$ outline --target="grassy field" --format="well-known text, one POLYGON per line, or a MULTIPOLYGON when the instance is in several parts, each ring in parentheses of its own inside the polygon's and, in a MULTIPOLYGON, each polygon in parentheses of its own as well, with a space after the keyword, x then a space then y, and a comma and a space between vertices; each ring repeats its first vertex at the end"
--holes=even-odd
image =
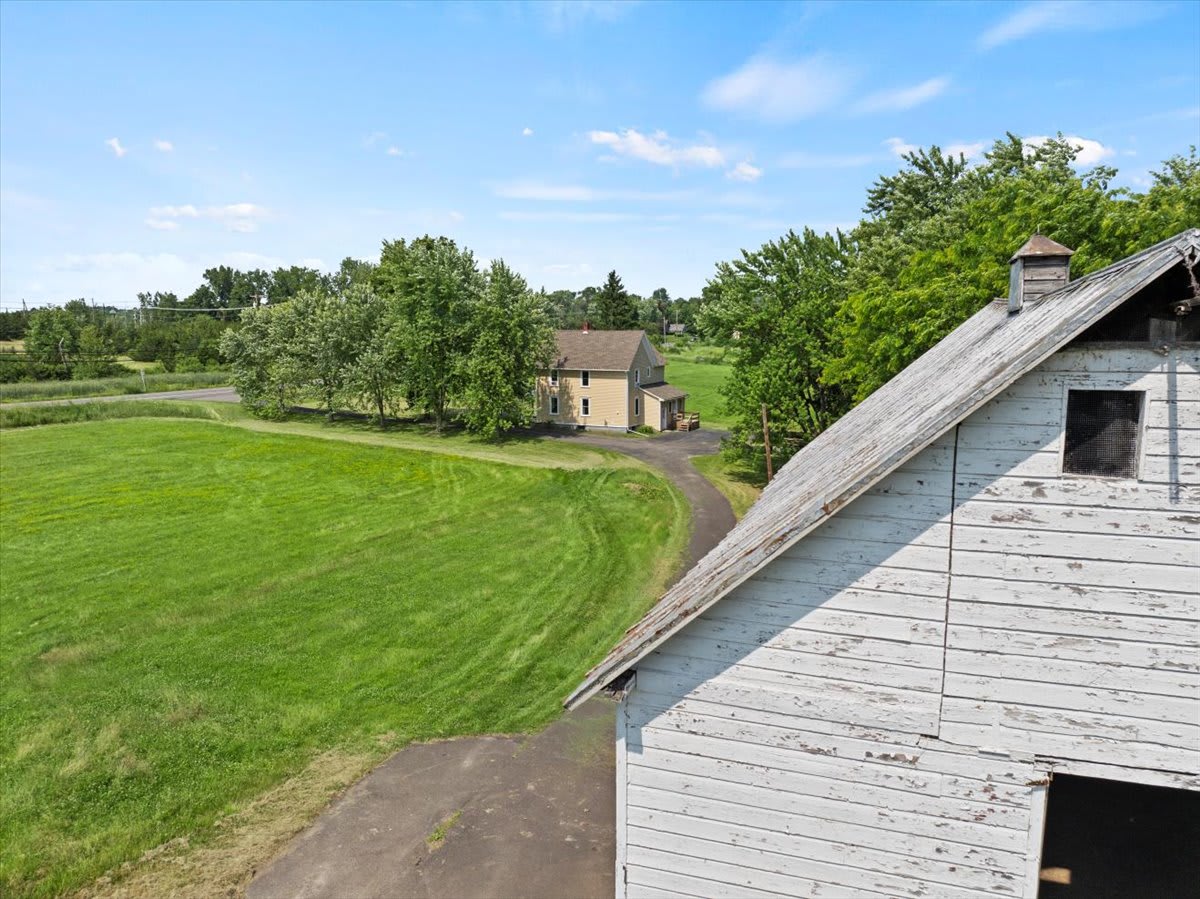
POLYGON ((460 436, 432 445, 458 454, 507 453, 515 465, 399 448, 422 437, 414 431, 378 434, 303 422, 253 423, 215 406, 192 411, 227 421, 121 418, 111 409, 84 423, 18 428, 14 408, 0 437, 0 667, 0 794, 0 894, 48 896, 70 891, 170 840, 196 854, 219 845, 224 822, 258 818, 282 839, 337 785, 406 741, 459 734, 534 729, 557 715, 562 696, 658 594, 678 560, 687 533, 685 505, 667 482, 629 461, 547 440, 486 447, 460 436))
POLYGON ((762 492, 763 486, 761 478, 744 466, 728 462, 719 454, 703 456, 693 456, 690 460, 697 470, 719 490, 730 503, 736 517, 740 520, 762 492))
POLYGON ((689 393, 686 407, 688 411, 699 412, 701 417, 701 425, 721 429, 728 429, 733 423, 724 410, 724 400, 720 393, 721 388, 732 369, 730 365, 690 362, 668 356, 666 371, 667 381, 689 393))
POLYGON ((136 394, 169 390, 183 390, 226 385, 230 383, 229 372, 197 372, 193 373, 163 373, 142 375, 132 375, 101 379, 25 382, 19 382, 0 385, 0 403, 136 394))

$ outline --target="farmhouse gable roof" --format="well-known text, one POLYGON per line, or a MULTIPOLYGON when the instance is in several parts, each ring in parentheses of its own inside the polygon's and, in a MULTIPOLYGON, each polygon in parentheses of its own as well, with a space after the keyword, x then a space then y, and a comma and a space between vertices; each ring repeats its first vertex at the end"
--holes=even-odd
POLYGON ((665 366, 665 361, 649 341, 643 330, 620 330, 610 331, 589 329, 585 330, 560 330, 556 332, 557 350, 555 368, 603 371, 628 371, 636 367, 636 359, 639 348, 645 343, 652 366, 665 366))
POLYGON ((1194 265, 1200 257, 1200 229, 1191 229, 1039 298, 1011 314, 1004 299, 988 304, 793 457, 734 529, 663 596, 565 701, 573 708, 624 673, 679 630, 890 473, 1182 260, 1194 265))

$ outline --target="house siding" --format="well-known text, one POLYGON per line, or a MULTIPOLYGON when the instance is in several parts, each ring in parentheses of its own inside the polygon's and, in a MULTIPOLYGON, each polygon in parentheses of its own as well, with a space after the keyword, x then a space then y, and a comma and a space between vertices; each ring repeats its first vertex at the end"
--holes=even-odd
POLYGON ((537 383, 536 409, 535 420, 571 426, 626 429, 632 410, 632 403, 627 404, 626 372, 590 371, 589 387, 582 387, 581 370, 560 370, 558 387, 551 387, 548 374, 539 376, 537 383), (549 399, 551 395, 559 396, 560 412, 556 417, 549 413, 549 399), (590 414, 585 417, 581 415, 581 400, 585 397, 590 398, 590 414))
POLYGON ((1058 771, 1200 789, 1200 661, 1200 476, 1200 350, 1191 346, 1163 354, 1140 347, 1069 349, 1055 355, 856 500, 662 645, 637 666, 636 686, 621 706, 619 752, 626 806, 620 814, 618 895, 802 895, 1035 896, 1048 773, 1058 771), (1147 391, 1138 480, 1082 478, 1060 475, 1066 391, 1072 387, 1147 391))

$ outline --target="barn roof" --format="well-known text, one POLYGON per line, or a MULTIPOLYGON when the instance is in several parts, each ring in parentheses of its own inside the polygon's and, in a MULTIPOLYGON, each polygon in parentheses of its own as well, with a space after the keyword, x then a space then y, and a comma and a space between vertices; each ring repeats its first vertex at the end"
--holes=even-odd
POLYGON ((573 708, 628 670, 690 621, 726 595, 838 511, 1165 272, 1190 253, 1200 257, 1200 229, 1191 229, 1024 305, 1019 312, 1009 314, 1005 300, 991 302, 791 458, 737 526, 672 587, 587 676, 565 703, 573 708))
POLYGON ((573 369, 603 371, 628 371, 634 368, 637 351, 645 339, 649 347, 652 365, 658 366, 665 365, 665 360, 649 342, 644 331, 640 330, 558 330, 556 334, 557 348, 556 367, 562 369, 573 369))

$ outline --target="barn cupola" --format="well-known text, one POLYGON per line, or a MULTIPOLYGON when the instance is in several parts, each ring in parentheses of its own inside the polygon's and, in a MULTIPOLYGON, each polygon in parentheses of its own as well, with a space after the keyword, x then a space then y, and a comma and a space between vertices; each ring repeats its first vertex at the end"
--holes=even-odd
POLYGON ((1040 234, 1035 234, 1017 251, 1010 261, 1010 282, 1008 308, 1010 313, 1018 312, 1026 301, 1035 300, 1066 285, 1069 280, 1070 258, 1076 252, 1040 234))

